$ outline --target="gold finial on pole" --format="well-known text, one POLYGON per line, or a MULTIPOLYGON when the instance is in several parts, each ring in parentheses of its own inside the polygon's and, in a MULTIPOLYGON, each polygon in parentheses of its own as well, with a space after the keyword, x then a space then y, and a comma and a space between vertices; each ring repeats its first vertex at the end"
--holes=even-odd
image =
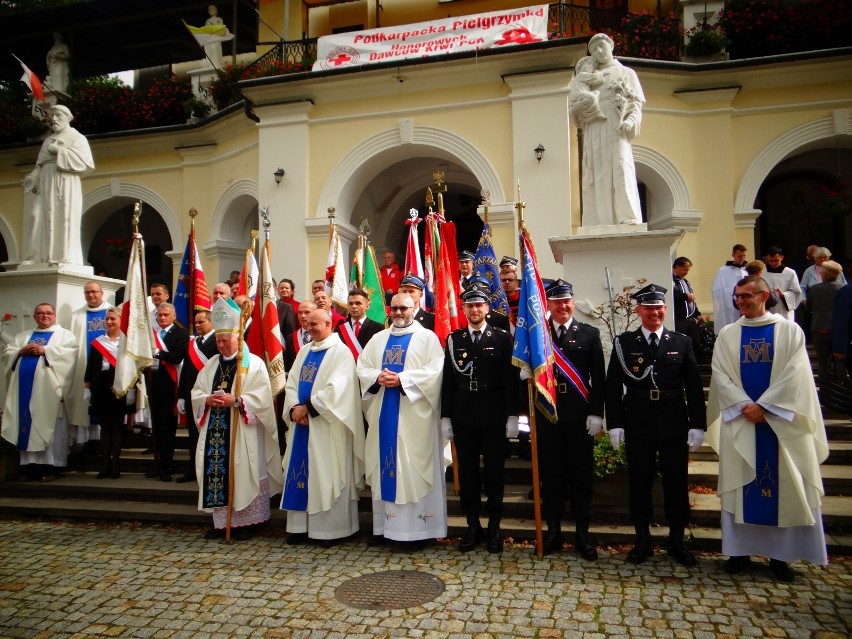
POLYGON ((269 206, 266 206, 261 209, 260 213, 262 218, 262 222, 261 223, 263 227, 265 236, 265 241, 268 242, 270 237, 270 229, 271 223, 269 219, 269 206))
POLYGON ((490 204, 490 192, 486 189, 481 189, 480 193, 483 209, 484 224, 488 224, 488 208, 490 204))
POLYGON ((518 219, 519 223, 524 223, 523 214, 523 210, 526 205, 522 200, 521 195, 520 181, 518 178, 517 185, 517 200, 515 205, 518 215, 518 219))
POLYGON ((427 187, 426 194, 425 203, 428 209, 429 213, 432 213, 432 209, 434 202, 433 193, 431 187, 427 187))
POLYGON ((142 201, 138 200, 134 205, 134 209, 132 217, 132 222, 134 233, 138 233, 138 227, 140 220, 142 212, 142 201))
POLYGON ((433 177, 435 184, 435 192, 437 193, 438 209, 438 214, 444 217, 443 193, 447 192, 447 186, 444 181, 445 173, 441 170, 433 171, 433 177))

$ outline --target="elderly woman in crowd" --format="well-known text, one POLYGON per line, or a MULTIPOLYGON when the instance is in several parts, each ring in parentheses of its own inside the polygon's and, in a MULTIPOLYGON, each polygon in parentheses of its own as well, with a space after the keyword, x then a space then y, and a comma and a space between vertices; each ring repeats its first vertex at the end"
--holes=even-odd
POLYGON ((808 296, 808 307, 812 314, 810 327, 811 333, 811 339, 817 355, 819 377, 821 384, 826 377, 832 350, 832 343, 831 332, 835 298, 839 290, 843 285, 840 280, 842 276, 842 267, 839 263, 828 260, 823 260, 820 265, 822 282, 810 286, 808 296))

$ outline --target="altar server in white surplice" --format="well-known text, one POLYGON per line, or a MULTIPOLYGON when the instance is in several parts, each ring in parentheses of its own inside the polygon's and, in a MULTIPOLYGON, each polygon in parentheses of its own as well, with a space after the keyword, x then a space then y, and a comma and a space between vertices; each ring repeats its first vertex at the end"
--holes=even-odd
POLYGON ((327 547, 359 530, 357 501, 359 488, 363 487, 364 463, 364 433, 358 380, 352 355, 337 333, 333 333, 330 313, 322 309, 315 309, 309 316, 308 329, 312 342, 299 350, 289 374, 283 407, 283 416, 288 425, 287 446, 283 463, 284 485, 281 508, 287 511, 288 543, 297 543, 308 538, 319 540, 327 547))
POLYGON ((725 570, 732 574, 748 570, 751 565, 750 555, 769 555, 771 572, 779 581, 793 581, 794 574, 786 562, 804 560, 821 566, 828 563, 820 509, 823 489, 819 465, 828 457, 826 434, 802 330, 794 323, 765 311, 770 288, 762 278, 751 276, 737 283, 734 293, 742 317, 719 334, 714 350, 708 412, 707 441, 719 454, 718 494, 721 502, 722 552, 730 557, 725 564, 725 570))
POLYGON ((17 334, 12 344, 7 345, 3 353, 3 369, 8 381, 8 385, 2 420, 2 438, 16 446, 21 455, 20 461, 33 479, 38 478, 46 481, 54 478, 54 468, 67 466, 68 450, 68 417, 66 407, 69 400, 74 370, 78 354, 77 344, 73 334, 56 323, 55 309, 51 304, 43 303, 35 307, 33 316, 37 328, 17 334))
POLYGON ((446 536, 447 524, 445 469, 439 426, 440 400, 444 355, 440 342, 434 333, 414 321, 415 305, 410 295, 398 294, 391 299, 392 327, 376 334, 367 344, 357 363, 365 414, 369 424, 366 446, 366 479, 373 492, 373 543, 379 541, 382 536, 391 540, 413 542, 446 536))

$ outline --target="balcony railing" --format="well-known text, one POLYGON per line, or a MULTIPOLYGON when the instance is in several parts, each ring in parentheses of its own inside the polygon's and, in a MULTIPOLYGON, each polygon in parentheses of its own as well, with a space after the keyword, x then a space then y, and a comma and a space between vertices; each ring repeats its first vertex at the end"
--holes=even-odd
POLYGON ((552 38, 557 37, 574 37, 593 34, 602 31, 612 33, 618 31, 621 21, 625 14, 621 12, 574 5, 561 2, 549 4, 548 28, 552 38))

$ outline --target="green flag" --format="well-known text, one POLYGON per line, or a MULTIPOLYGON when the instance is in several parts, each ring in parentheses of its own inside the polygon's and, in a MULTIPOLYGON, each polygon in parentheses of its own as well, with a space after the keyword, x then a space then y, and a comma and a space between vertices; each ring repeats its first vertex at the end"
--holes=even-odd
POLYGON ((363 265, 361 287, 368 293, 370 301, 370 306, 367 312, 367 317, 373 320, 384 324, 387 318, 386 314, 384 297, 379 274, 379 269, 374 249, 371 245, 367 245, 362 256, 363 260, 363 265))

